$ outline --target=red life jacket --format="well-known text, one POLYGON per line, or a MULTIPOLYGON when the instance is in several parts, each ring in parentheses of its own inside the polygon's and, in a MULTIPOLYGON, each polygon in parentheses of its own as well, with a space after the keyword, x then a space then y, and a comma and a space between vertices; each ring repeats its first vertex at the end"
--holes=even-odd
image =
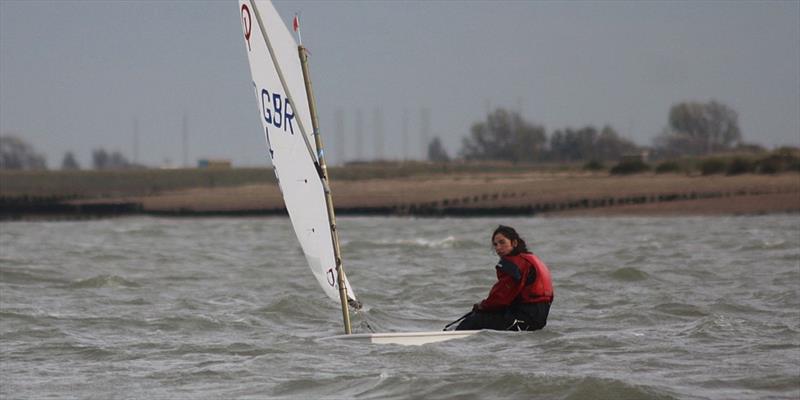
POLYGON ((554 294, 551 275, 548 268, 538 257, 531 253, 521 253, 514 256, 504 256, 522 269, 522 279, 524 279, 524 285, 518 297, 520 303, 538 303, 545 302, 549 303, 553 301, 554 294), (530 273, 530 269, 535 270, 535 275, 530 273))

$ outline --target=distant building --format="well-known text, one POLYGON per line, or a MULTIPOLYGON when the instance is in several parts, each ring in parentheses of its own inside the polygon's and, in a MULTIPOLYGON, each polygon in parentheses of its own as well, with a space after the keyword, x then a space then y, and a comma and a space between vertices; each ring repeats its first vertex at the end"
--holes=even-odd
POLYGON ((626 153, 622 155, 621 162, 647 162, 649 157, 649 150, 643 150, 639 152, 626 153))
POLYGON ((222 159, 199 159, 198 162, 198 168, 224 169, 229 169, 233 166, 230 160, 222 159))

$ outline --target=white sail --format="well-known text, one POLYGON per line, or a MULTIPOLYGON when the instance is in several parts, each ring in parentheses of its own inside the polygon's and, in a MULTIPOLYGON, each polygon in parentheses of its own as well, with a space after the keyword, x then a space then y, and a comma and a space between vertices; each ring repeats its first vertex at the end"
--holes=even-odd
MULTIPOLYGON (((330 227, 324 188, 318 169, 317 149, 312 134, 311 114, 297 46, 288 29, 269 0, 239 0, 243 30, 260 117, 267 143, 267 147, 291 221, 308 263, 319 284, 330 298, 339 301, 336 267, 332 232, 330 227)), ((423 332, 353 334, 331 337, 366 341, 371 343, 417 345, 471 336, 479 331, 436 332, 423 332)), ((350 300, 357 300, 345 276, 343 280, 350 300)), ((343 308, 345 319, 346 333, 350 333, 347 309, 343 308)))
MULTIPOLYGON (((310 111, 297 46, 290 32, 269 0, 239 0, 244 38, 250 66, 253 84, 258 103, 259 114, 267 144, 267 149, 295 232, 311 271, 328 297, 339 302, 338 286, 333 244, 327 209, 323 184, 315 164, 317 151, 313 137, 310 111), (259 26, 259 16, 263 26, 259 26)), ((355 300, 355 295, 345 277, 345 286, 350 299, 355 300)))

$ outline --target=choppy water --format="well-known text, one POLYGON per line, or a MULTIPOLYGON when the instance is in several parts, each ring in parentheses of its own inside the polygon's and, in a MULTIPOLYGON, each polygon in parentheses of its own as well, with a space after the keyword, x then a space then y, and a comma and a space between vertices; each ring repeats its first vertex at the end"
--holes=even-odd
POLYGON ((463 399, 747 399, 800 397, 800 216, 716 218, 468 219, 339 218, 348 275, 367 311, 353 317, 357 331, 365 332, 365 319, 378 331, 439 330, 484 296, 495 279, 488 235, 498 223, 512 224, 527 237, 531 248, 550 265, 557 289, 547 329, 531 333, 485 332, 467 339, 415 347, 325 341, 320 338, 341 333, 340 310, 316 289, 286 218, 192 219, 131 218, 70 222, 17 222, 0 224, 0 398, 140 398, 463 399))

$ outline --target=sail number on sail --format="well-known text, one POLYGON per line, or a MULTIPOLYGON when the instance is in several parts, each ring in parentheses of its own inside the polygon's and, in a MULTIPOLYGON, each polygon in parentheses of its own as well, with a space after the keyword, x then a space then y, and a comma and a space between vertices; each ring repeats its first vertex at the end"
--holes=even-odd
POLYGON ((294 116, 291 105, 287 97, 275 92, 271 93, 266 89, 262 87, 261 92, 261 99, 263 115, 266 123, 272 125, 277 128, 283 127, 283 131, 287 131, 287 126, 290 133, 294 134, 293 124, 294 116))

